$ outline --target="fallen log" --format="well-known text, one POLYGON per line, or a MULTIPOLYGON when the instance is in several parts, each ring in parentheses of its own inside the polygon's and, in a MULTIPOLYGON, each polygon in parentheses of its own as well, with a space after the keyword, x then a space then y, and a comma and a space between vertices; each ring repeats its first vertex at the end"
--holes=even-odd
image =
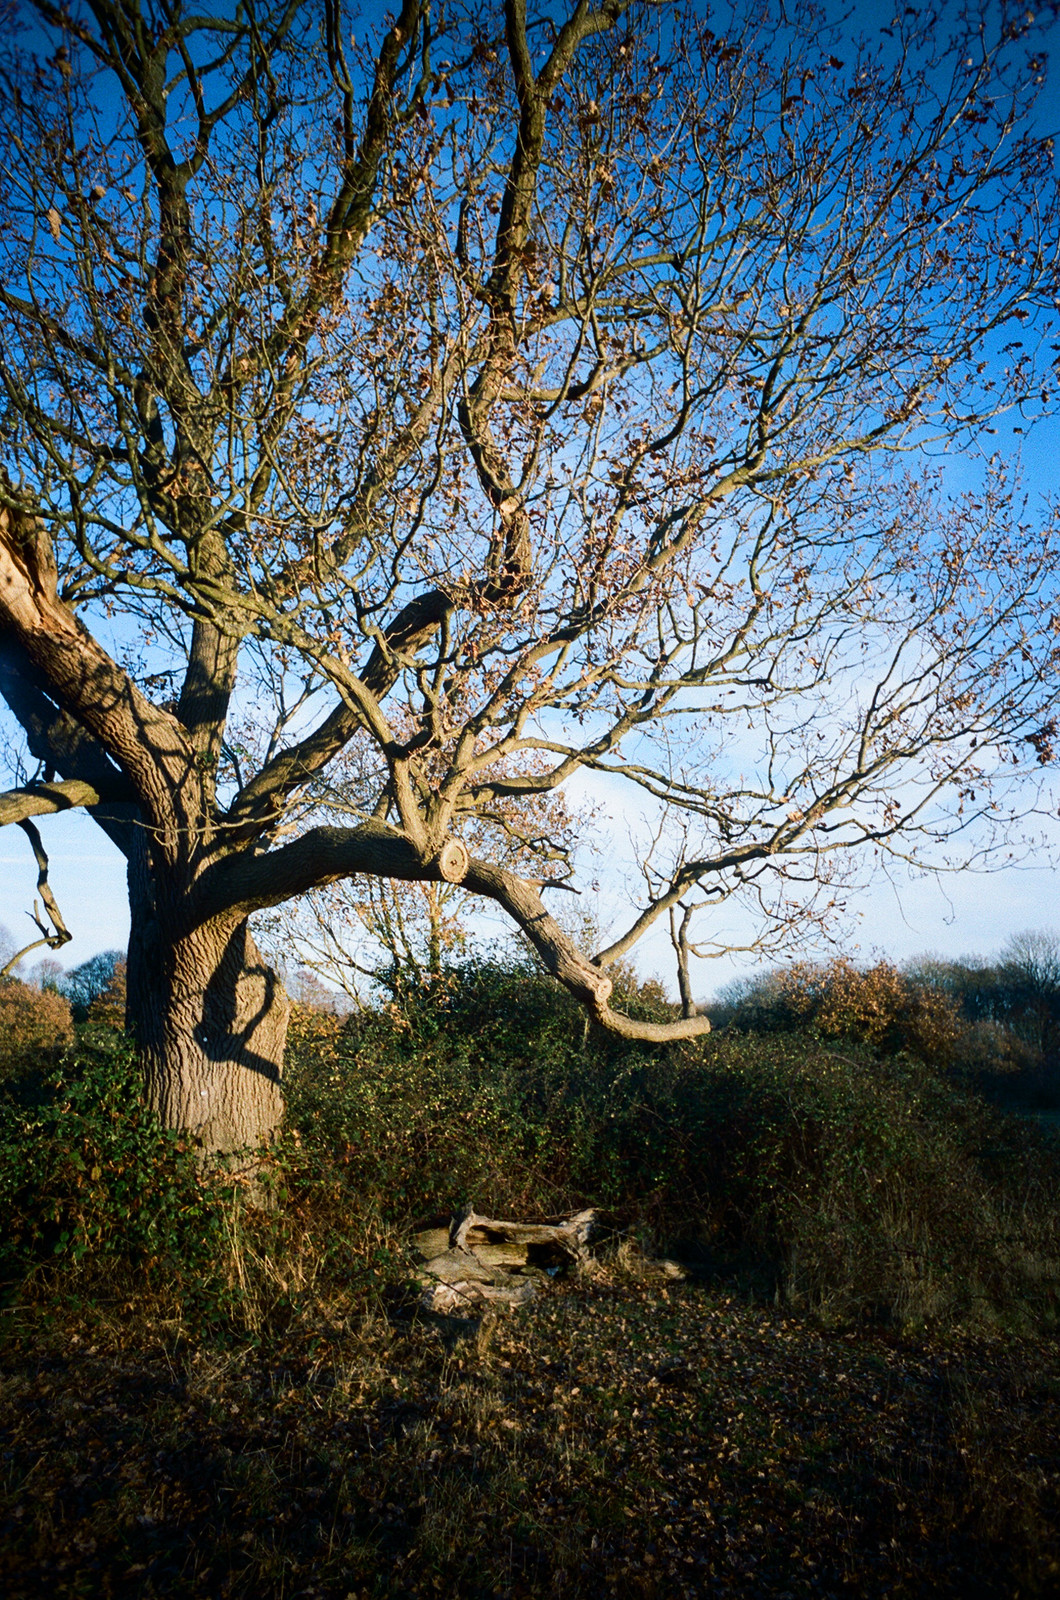
POLYGON ((588 1257, 588 1242, 595 1224, 595 1211, 585 1210, 572 1216, 560 1224, 529 1224, 489 1218, 471 1211, 453 1221, 450 1231, 450 1248, 471 1251, 480 1260, 502 1266, 534 1265, 545 1268, 577 1265, 588 1257))
POLYGON ((551 1271, 581 1266, 588 1261, 588 1242, 596 1219, 592 1210, 580 1212, 558 1224, 529 1224, 486 1217, 471 1211, 453 1218, 448 1229, 426 1229, 413 1236, 412 1243, 425 1262, 418 1274, 421 1307, 439 1314, 474 1315, 490 1304, 512 1306, 523 1304, 536 1293, 551 1271))
POLYGON ((420 1301, 422 1308, 439 1314, 471 1316, 479 1314, 488 1307, 502 1305, 509 1308, 524 1304, 538 1292, 537 1280, 527 1278, 506 1283, 491 1282, 474 1279, 440 1281, 429 1276, 429 1267, 421 1279, 422 1291, 420 1301))

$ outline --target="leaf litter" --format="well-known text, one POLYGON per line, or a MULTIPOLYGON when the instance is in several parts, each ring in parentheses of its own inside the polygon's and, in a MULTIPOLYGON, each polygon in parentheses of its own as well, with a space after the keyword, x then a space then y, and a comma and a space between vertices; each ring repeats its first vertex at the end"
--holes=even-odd
POLYGON ((1055 1342, 949 1335, 943 1343, 874 1330, 845 1333, 693 1283, 660 1285, 616 1268, 565 1283, 517 1314, 493 1313, 467 1323, 362 1305, 246 1346, 224 1346, 165 1324, 115 1314, 8 1322, 1 1393, 0 1585, 11 1600, 49 1596, 573 1596, 1030 1596, 1060 1589, 1060 1362, 1055 1342))

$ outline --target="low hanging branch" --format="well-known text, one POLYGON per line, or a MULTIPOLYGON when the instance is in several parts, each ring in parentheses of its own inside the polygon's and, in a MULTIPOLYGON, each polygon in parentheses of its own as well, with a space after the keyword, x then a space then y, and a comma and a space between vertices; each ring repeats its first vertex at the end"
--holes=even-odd
POLYGON ((52 926, 50 930, 43 920, 36 899, 31 917, 43 936, 20 949, 0 971, 0 979, 6 978, 28 953, 43 946, 58 949, 71 940, 72 936, 66 926, 48 881, 48 860, 38 829, 28 818, 22 818, 16 823, 29 838, 38 869, 37 890, 52 926))
POLYGON ((52 781, 10 790, 0 795, 0 826, 23 820, 26 815, 46 815, 81 807, 91 807, 99 804, 101 797, 97 789, 88 782, 72 781, 52 781))

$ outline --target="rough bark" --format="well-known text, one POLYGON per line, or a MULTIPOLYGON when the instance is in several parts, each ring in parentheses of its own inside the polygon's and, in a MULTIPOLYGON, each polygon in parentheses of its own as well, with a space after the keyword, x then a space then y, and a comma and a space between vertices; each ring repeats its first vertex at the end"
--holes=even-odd
POLYGON ((289 1008, 282 982, 263 960, 252 939, 246 919, 221 918, 187 929, 177 896, 160 894, 142 860, 130 865, 131 930, 128 966, 128 1025, 142 1057, 147 1098, 165 1126, 186 1132, 203 1156, 239 1166, 230 1158, 265 1147, 276 1137, 283 1111, 281 1081, 289 1008))
POLYGON ((31 754, 38 762, 60 774, 61 782, 43 782, 7 792, 0 800, 0 823, 80 805, 90 809, 92 817, 127 857, 135 834, 134 823, 137 811, 134 793, 103 748, 75 718, 62 711, 49 695, 47 679, 34 665, 13 632, 0 626, 0 693, 22 728, 31 754))
POLYGON ((48 782, 10 790, 0 796, 0 826, 19 822, 34 816, 51 814, 80 807, 90 807, 99 803, 100 795, 89 783, 75 781, 66 782, 48 782))
POLYGON ((196 744, 209 755, 220 736, 235 650, 213 629, 197 626, 184 701, 191 728, 147 699, 115 662, 94 642, 56 592, 54 553, 46 531, 37 520, 0 506, 0 690, 21 720, 37 758, 58 770, 64 781, 4 797, 4 820, 16 820, 69 803, 89 804, 128 860, 131 919, 128 971, 127 1023, 142 1056, 147 1098, 166 1127, 185 1132, 205 1157, 227 1159, 270 1143, 282 1117, 281 1075, 289 1007, 280 979, 263 962, 248 931, 248 908, 227 903, 203 911, 198 890, 213 844, 211 763, 196 760, 196 744))

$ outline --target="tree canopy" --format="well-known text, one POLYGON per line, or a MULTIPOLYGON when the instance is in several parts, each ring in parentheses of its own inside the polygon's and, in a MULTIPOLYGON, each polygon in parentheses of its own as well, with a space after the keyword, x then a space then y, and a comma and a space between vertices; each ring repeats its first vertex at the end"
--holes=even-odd
POLYGON ((188 11, 178 0, 25 0, 2 48, 0 291, 7 331, 0 357, 0 690, 25 734, 27 761, 0 806, 3 822, 83 805, 130 861, 129 1006, 159 1108, 210 1145, 234 1147, 275 1117, 286 1007, 246 928, 253 912, 357 874, 461 886, 498 904, 602 1025, 631 1036, 669 1038, 706 1027, 703 1017, 636 1023, 611 1008, 608 968, 669 914, 686 975, 696 908, 749 894, 775 929, 808 916, 804 886, 822 883, 825 916, 842 859, 864 847, 915 857, 1011 815, 1008 775, 1051 757, 1057 675, 1056 518, 1021 500, 1010 470, 982 441, 997 414, 1049 408, 1059 235, 1052 143, 1034 132, 1042 43, 1024 8, 904 14, 881 37, 861 43, 796 6, 722 25, 707 9, 634 0, 395 6, 392 16, 297 0, 188 11), (621 779, 660 819, 639 908, 598 950, 580 950, 544 905, 578 867, 556 798, 579 772, 621 779), (954 490, 933 458, 951 445, 979 455, 972 486, 954 490), (246 1123, 233 1109, 251 1080, 272 1107, 246 1123))

